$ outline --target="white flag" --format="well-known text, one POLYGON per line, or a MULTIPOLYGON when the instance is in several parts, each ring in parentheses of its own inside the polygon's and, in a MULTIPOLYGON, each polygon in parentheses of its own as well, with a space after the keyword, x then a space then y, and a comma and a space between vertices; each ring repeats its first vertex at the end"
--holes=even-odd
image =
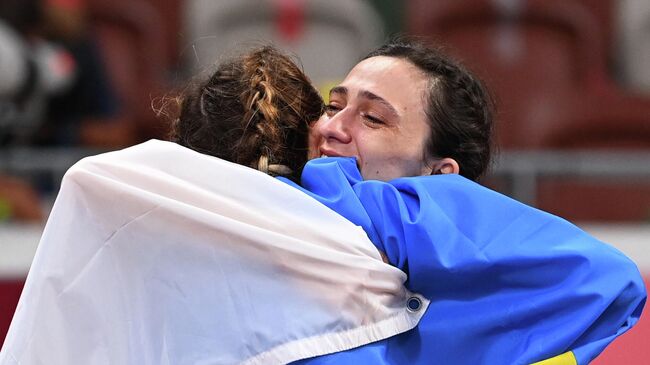
POLYGON ((169 142, 151 141, 134 147, 84 159, 68 170, 40 243, 0 357, 0 364, 278 364, 361 346, 409 330, 416 325, 429 303, 425 298, 407 291, 403 285, 407 275, 383 261, 363 230, 301 192, 263 173, 198 153, 169 142), (424 309, 411 313, 405 303, 414 295, 424 303, 424 309))

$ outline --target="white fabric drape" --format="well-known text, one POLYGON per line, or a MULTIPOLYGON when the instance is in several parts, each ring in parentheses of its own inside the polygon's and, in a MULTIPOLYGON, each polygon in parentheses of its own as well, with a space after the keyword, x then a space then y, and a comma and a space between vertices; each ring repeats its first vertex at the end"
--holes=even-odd
POLYGON ((169 142, 151 141, 134 147, 84 159, 68 170, 40 243, 0 357, 0 364, 277 364, 356 347, 409 330, 415 326, 428 306, 428 300, 403 288, 406 275, 383 261, 363 230, 302 193, 257 171, 198 153, 169 142), (407 309, 406 302, 414 295, 425 304, 416 313, 407 309))

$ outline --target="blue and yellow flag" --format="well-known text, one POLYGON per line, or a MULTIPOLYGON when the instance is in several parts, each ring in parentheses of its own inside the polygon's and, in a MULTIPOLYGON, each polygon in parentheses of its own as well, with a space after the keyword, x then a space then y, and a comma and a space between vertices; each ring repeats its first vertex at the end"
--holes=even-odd
POLYGON ((528 364, 548 360, 550 364, 587 364, 611 342, 637 322, 645 302, 646 292, 636 265, 614 248, 597 240, 567 221, 516 201, 457 175, 441 175, 398 179, 387 182, 363 181, 353 158, 323 158, 309 161, 303 173, 301 190, 363 228, 378 249, 386 254, 389 262, 408 274, 407 289, 423 294, 432 302, 416 329, 397 336, 347 351, 302 361, 298 364, 528 364))

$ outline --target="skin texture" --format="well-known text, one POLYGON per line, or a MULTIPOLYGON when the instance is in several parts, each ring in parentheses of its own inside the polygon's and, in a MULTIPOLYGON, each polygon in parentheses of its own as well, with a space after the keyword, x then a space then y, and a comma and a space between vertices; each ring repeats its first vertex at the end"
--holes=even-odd
POLYGON ((362 176, 366 179, 388 181, 399 177, 427 175, 434 173, 458 173, 458 165, 452 159, 435 159, 425 153, 425 144, 430 132, 424 108, 425 92, 428 82, 424 75, 413 65, 407 61, 391 57, 379 56, 364 60, 353 68, 342 83, 330 90, 330 100, 325 113, 312 127, 310 157, 331 156, 356 157, 362 176))

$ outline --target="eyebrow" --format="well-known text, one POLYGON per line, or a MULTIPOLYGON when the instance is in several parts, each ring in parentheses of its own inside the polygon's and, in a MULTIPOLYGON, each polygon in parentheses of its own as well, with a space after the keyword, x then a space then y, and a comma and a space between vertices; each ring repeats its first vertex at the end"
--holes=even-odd
MULTIPOLYGON (((386 100, 378 95, 366 90, 362 90, 358 92, 359 97, 360 97, 379 102, 380 103, 389 110, 389 112, 395 115, 395 116, 399 116, 399 114, 395 108, 386 100)), ((348 95, 348 89, 343 86, 336 86, 330 90, 330 94, 337 94, 348 95)))

